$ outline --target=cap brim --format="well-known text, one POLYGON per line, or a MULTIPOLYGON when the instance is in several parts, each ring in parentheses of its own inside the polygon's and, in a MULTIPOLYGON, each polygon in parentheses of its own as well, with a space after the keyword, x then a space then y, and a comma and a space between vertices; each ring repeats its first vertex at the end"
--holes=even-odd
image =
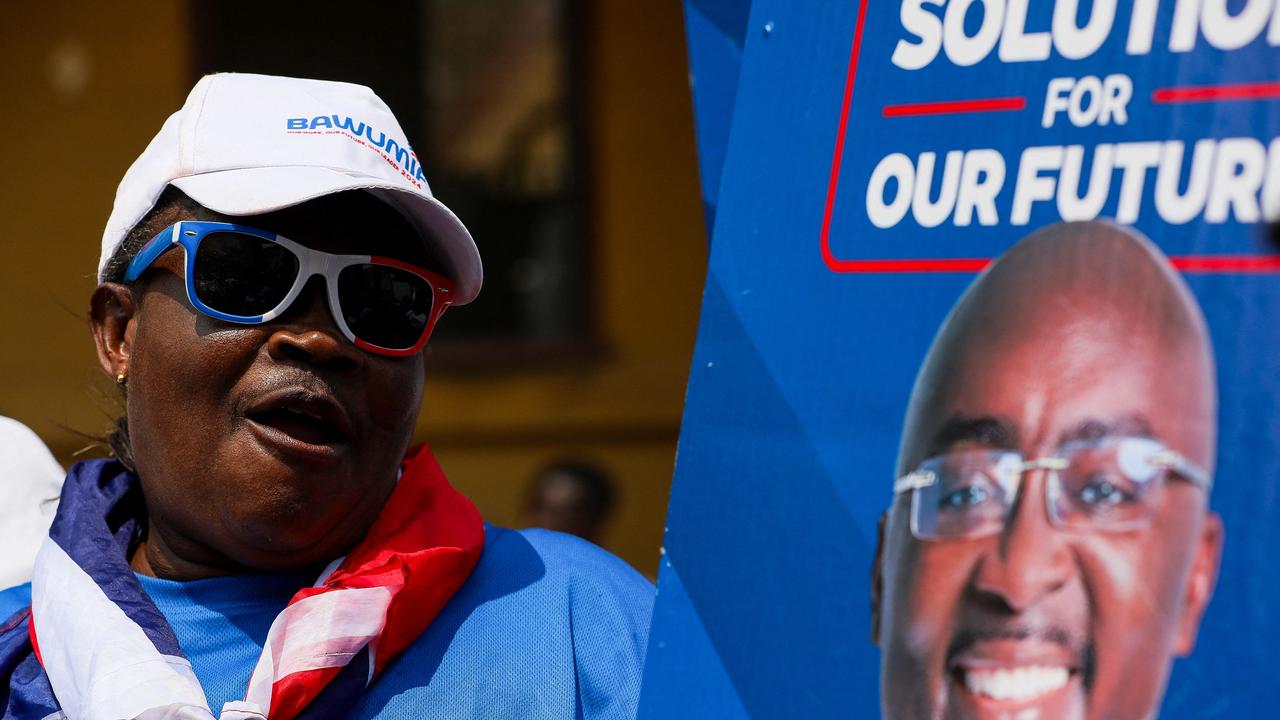
POLYGON ((482 283, 482 265, 475 243, 466 227, 446 206, 433 198, 384 179, 313 166, 287 166, 225 170, 173 179, 170 183, 201 205, 220 214, 236 216, 262 214, 297 205, 326 195, 353 190, 367 190, 404 211, 428 245, 440 249, 448 267, 443 270, 455 283, 455 304, 465 304, 476 298, 482 283))

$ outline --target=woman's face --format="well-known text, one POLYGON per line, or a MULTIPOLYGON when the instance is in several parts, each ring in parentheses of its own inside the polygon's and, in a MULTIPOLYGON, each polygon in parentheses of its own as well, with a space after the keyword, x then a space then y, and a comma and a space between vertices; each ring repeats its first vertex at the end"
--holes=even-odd
MULTIPOLYGON (((182 249, 163 254, 132 287, 104 283, 93 295, 92 324, 104 371, 126 377, 128 422, 134 459, 143 487, 150 520, 148 536, 132 561, 135 569, 152 575, 184 579, 237 572, 299 570, 320 566, 342 554, 363 537, 391 491, 420 407, 423 383, 423 355, 399 358, 374 355, 354 347, 336 327, 329 309, 322 278, 314 277, 285 315, 263 325, 233 325, 196 312, 186 298, 182 249)), ((275 213, 235 219, 325 252, 384 255, 425 266, 423 244, 397 212, 369 195, 357 192, 331 196, 275 213)), ((216 214, 175 212, 168 220, 232 220, 216 214)))

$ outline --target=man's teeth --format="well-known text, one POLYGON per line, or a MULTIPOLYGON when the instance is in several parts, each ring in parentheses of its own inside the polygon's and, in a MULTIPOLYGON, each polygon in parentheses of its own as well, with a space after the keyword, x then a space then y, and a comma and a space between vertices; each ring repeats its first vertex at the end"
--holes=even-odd
POLYGON ((1069 680, 1070 674, 1066 668, 1059 667, 1031 666, 1011 669, 966 669, 963 674, 965 686, 969 692, 999 700, 1025 700, 1037 697, 1064 687, 1069 680))

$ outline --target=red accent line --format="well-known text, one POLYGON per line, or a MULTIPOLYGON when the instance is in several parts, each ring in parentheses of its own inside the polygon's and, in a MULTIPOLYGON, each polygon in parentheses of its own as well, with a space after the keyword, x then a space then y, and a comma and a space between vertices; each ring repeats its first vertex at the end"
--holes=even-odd
POLYGON ((33 610, 29 607, 26 611, 31 617, 28 628, 29 637, 38 663, 43 667, 43 661, 42 656, 37 638, 33 610))
POLYGON ((370 263, 386 265, 402 269, 424 278, 433 285, 433 290, 445 289, 446 293, 455 291, 454 282, 443 276, 416 265, 389 257, 381 256, 370 256, 370 263))
POLYGON ((1255 83, 1159 88, 1152 92, 1152 100, 1156 103, 1200 102, 1226 100, 1243 100, 1273 98, 1280 98, 1280 82, 1255 83))
POLYGON ((881 259, 837 260, 839 264, 839 272, 850 273, 936 273, 959 272, 979 272, 992 262, 990 258, 924 258, 922 259, 881 259))
POLYGON ((883 110, 884 117, 903 117, 982 112, 1018 111, 1026 109, 1026 97, 1001 97, 994 98, 886 105, 883 110))
POLYGON ((842 261, 835 257, 831 250, 829 234, 843 150, 852 95, 865 22, 867 0, 861 0, 858 15, 842 104, 842 108, 833 155, 832 167, 829 181, 820 240, 823 259, 829 269, 840 273, 842 261))
POLYGON ((1183 272, 1194 273, 1262 273, 1280 271, 1280 255, 1184 255, 1169 258, 1174 267, 1183 272))
POLYGON ((386 348, 357 338, 353 341, 357 347, 370 352, 395 357, 407 357, 415 354, 421 350, 425 345, 428 333, 424 332, 422 336, 413 347, 406 349, 396 349, 386 348))

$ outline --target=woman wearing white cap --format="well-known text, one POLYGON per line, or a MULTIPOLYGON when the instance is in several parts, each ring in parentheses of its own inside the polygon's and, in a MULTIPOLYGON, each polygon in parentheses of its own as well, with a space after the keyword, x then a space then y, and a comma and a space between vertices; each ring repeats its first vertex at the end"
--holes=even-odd
POLYGON ((30 606, 0 627, 0 718, 140 718, 625 718, 634 716, 652 599, 652 586, 622 562, 587 543, 556 533, 506 530, 485 524, 471 504, 451 488, 426 448, 408 448, 423 394, 422 348, 444 309, 474 299, 482 281, 479 257, 466 228, 433 196, 394 116, 369 89, 347 84, 251 75, 206 76, 124 177, 104 238, 90 320, 101 365, 126 393, 127 413, 111 437, 116 458, 77 464, 68 475, 58 514, 36 560, 30 606))

